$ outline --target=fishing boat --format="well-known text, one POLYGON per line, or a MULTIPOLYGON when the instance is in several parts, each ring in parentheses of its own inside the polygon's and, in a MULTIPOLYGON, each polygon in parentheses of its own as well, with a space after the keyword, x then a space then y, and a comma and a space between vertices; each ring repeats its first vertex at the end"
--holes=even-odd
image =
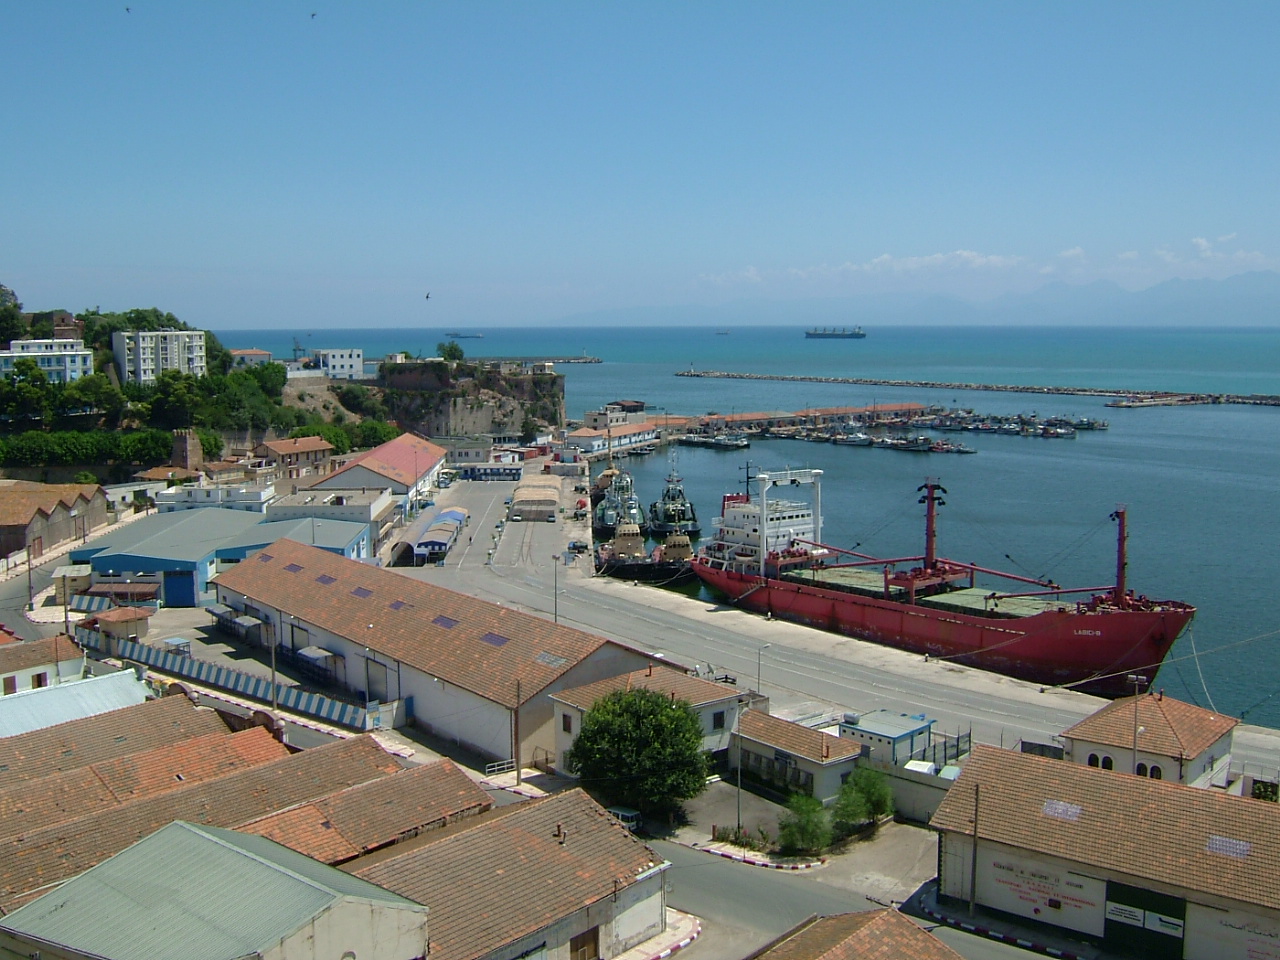
POLYGON ((673 586, 691 582, 696 578, 691 568, 692 550, 688 535, 674 533, 667 536, 664 543, 647 551, 644 537, 636 523, 623 523, 618 525, 613 539, 598 546, 595 553, 596 570, 598 574, 622 579, 673 586))
POLYGON ((684 490, 682 479, 677 472, 673 461, 660 497, 650 505, 648 527, 650 535, 656 538, 664 538, 673 533, 679 533, 691 537, 697 537, 701 531, 693 504, 687 497, 684 490))
POLYGON ((805 338, 810 339, 863 339, 867 335, 859 325, 851 329, 845 328, 816 328, 805 331, 805 338))
POLYGON ((820 505, 821 470, 780 470, 754 476, 755 493, 726 494, 714 539, 700 550, 693 564, 694 573, 710 588, 746 609, 935 658, 972 666, 1044 685, 1062 685, 1111 698, 1133 693, 1132 674, 1153 678, 1174 642, 1195 615, 1195 607, 1179 601, 1151 599, 1126 588, 1126 514, 1122 507, 1112 515, 1118 526, 1116 583, 1105 587, 1064 588, 1056 584, 939 557, 936 552, 937 510, 946 491, 932 478, 919 488, 926 508, 925 549, 921 556, 884 559, 826 545, 821 541, 821 511, 804 502, 767 497, 772 488, 814 485, 814 502, 820 505))

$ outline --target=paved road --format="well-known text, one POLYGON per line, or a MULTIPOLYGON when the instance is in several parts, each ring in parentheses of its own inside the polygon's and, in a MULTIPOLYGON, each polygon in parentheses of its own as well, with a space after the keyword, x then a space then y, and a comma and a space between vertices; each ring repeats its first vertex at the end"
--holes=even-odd
MULTIPOLYGON (((690 960, 738 960, 812 915, 824 915, 873 909, 879 906, 863 897, 824 886, 806 874, 751 867, 664 841, 651 842, 652 847, 673 865, 668 872, 670 906, 698 915, 704 922, 704 935, 683 954, 690 960)), ((970 960, 1010 960, 1015 957, 1026 959, 1027 953, 1012 947, 944 928, 933 931, 945 942, 970 960)))

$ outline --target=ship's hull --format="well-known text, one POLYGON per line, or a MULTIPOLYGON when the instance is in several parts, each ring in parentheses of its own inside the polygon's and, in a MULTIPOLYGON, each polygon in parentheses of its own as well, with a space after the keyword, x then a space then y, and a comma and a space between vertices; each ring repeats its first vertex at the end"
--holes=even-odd
POLYGON ((1022 618, 993 619, 848 593, 827 588, 746 574, 700 558, 693 563, 693 572, 712 589, 736 601, 739 607, 899 649, 944 659, 1044 685, 1073 685, 1073 689, 1113 698, 1133 693, 1125 675, 1139 672, 1152 680, 1162 661, 1195 612, 1193 607, 1181 605, 1149 610, 1084 610, 1065 602, 1063 608, 1022 618))
POLYGON ((687 535, 691 538, 697 538, 701 532, 700 524, 696 521, 669 521, 653 520, 652 515, 648 527, 648 533, 651 538, 661 540, 674 533, 687 535))
POLYGON ((690 561, 656 561, 648 559, 606 559, 597 561, 597 573, 604 576, 641 582, 675 586, 693 582, 695 578, 690 561))

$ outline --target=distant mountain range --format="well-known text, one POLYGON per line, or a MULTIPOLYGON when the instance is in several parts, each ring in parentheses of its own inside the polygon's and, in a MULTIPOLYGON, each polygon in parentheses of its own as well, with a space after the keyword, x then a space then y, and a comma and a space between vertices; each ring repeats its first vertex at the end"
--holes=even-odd
POLYGON ((725 327, 752 325, 874 325, 1147 326, 1280 326, 1280 272, 1255 271, 1220 280, 1170 280, 1141 291, 1131 292, 1110 281, 1101 280, 1079 286, 1055 281, 1026 294, 1008 294, 991 301, 976 303, 952 297, 885 294, 815 300, 743 301, 716 306, 693 305, 596 311, 563 318, 564 325, 624 324, 654 326, 695 325, 725 327))

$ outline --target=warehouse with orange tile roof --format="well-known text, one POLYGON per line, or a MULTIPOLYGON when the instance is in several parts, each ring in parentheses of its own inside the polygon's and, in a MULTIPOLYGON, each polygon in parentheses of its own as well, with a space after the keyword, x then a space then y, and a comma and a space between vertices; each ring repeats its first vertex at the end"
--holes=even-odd
POLYGON ((609 960, 665 930, 664 861, 582 791, 576 789, 538 800, 495 809, 490 813, 344 865, 343 869, 430 909, 432 960, 493 960, 524 957, 534 960, 571 960, 581 957, 609 960))
POLYGON ((436 734, 498 761, 518 758, 524 763, 549 759, 556 749, 550 694, 647 667, 651 657, 640 651, 576 629, 283 539, 221 574, 215 582, 219 603, 262 621, 265 641, 294 651, 314 645, 338 657, 338 681, 377 707, 369 712, 387 725, 401 726, 410 720, 436 734))
POLYGON ((1145 957, 1184 957, 1188 960, 1242 960, 1277 956, 1280 923, 1280 808, 1274 803, 980 745, 932 818, 931 826, 940 833, 938 894, 962 904, 970 903, 1044 923, 1096 939, 1109 951, 1145 957))

